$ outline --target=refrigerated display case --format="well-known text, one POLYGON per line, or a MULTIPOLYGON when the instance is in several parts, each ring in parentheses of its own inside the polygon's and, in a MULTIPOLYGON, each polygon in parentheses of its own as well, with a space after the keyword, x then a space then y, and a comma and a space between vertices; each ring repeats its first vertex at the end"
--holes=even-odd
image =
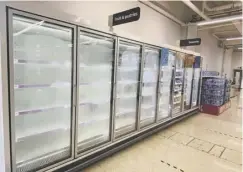
POLYGON ((184 62, 184 67, 185 67, 184 69, 185 73, 184 80, 184 97, 183 110, 185 111, 191 109, 192 90, 193 73, 193 65, 195 56, 191 55, 186 55, 186 58, 184 62))
POLYGON ((158 79, 159 65, 159 61, 160 51, 158 48, 154 48, 145 46, 144 51, 144 56, 142 70, 142 81, 141 94, 140 99, 141 97, 140 114, 140 127, 142 128, 148 125, 155 123, 156 119, 156 111, 157 91, 158 79))
POLYGON ((141 55, 141 45, 136 44, 126 41, 121 40, 119 41, 117 67, 116 83, 116 87, 115 114, 115 136, 116 138, 132 132, 136 130, 137 119, 138 101, 137 103, 138 97, 138 91, 140 78, 139 78, 141 55))
POLYGON ((78 91, 79 95, 78 100, 78 130, 78 146, 77 144, 79 154, 86 150, 91 148, 105 143, 110 141, 110 125, 111 109, 112 95, 111 97, 113 62, 115 38, 111 37, 97 34, 80 30, 79 34, 78 51, 78 84, 79 88, 78 91))
POLYGON ((4 76, 9 76, 2 79, 4 90, 8 91, 9 95, 3 95, 5 118, 11 120, 0 123, 10 131, 4 132, 4 137, 9 138, 4 140, 11 162, 5 165, 14 172, 23 172, 66 171, 74 167, 83 168, 88 164, 92 163, 156 132, 199 111, 200 73, 202 67, 195 62, 193 68, 188 68, 184 65, 184 56, 193 54, 198 56, 199 54, 173 47, 168 49, 118 36, 114 34, 106 33, 53 19, 7 8, 8 23, 7 38, 8 49, 3 48, 4 54, 8 54, 8 67, 0 69, 4 76), (192 108, 187 107, 190 100, 192 108), (192 86, 190 81, 193 75, 192 86), (6 144, 9 139, 10 144, 6 144))
POLYGON ((9 50, 10 88, 11 114, 11 127, 13 157, 13 171, 22 172, 36 171, 52 164, 62 161, 71 157, 71 126, 72 112, 71 108, 72 102, 72 80, 74 31, 74 27, 64 24, 62 25, 53 23, 49 20, 33 19, 26 16, 10 15, 9 18, 10 27, 9 38, 10 45, 9 50))
POLYGON ((198 105, 198 97, 200 86, 199 87, 200 81, 200 75, 201 69, 199 68, 194 68, 193 75, 193 81, 192 96, 192 107, 194 107, 198 105))
POLYGON ((172 111, 172 115, 175 115, 181 112, 182 112, 183 104, 183 93, 184 75, 184 62, 185 54, 183 53, 178 53, 176 54, 175 63, 174 77, 173 81, 174 81, 173 85, 173 89, 172 106, 173 106, 172 111))
POLYGON ((173 72, 175 63, 176 53, 176 52, 170 50, 165 48, 162 49, 160 64, 160 75, 159 84, 158 103, 158 119, 159 121, 166 118, 170 117, 171 113, 171 96, 173 80, 173 72))
POLYGON ((200 56, 196 56, 195 59, 193 66, 194 71, 193 72, 193 80, 192 97, 192 107, 195 107, 199 105, 200 104, 200 100, 201 84, 201 63, 202 61, 200 56))

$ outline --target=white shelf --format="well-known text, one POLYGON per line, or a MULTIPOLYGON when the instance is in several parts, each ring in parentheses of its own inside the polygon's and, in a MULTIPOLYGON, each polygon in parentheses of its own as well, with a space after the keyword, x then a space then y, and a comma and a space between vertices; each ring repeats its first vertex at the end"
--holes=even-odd
POLYGON ((92 70, 111 70, 112 68, 112 66, 107 64, 106 66, 106 64, 92 65, 88 65, 81 63, 79 66, 79 67, 86 68, 89 70, 91 69, 92 70))
POLYGON ((62 61, 64 62, 56 61, 40 60, 36 59, 38 60, 22 59, 16 59, 15 57, 14 62, 14 64, 23 65, 38 65, 46 67, 59 67, 63 68, 65 67, 70 68, 71 66, 71 61, 62 61))
MULTIPOLYGON (((57 125, 55 126, 49 127, 49 128, 45 126, 45 127, 42 128, 42 130, 39 129, 36 131, 31 130, 31 132, 27 132, 18 137, 16 137, 16 142, 22 141, 20 140, 27 137, 29 137, 34 136, 50 132, 60 130, 68 130, 70 129, 70 125, 57 125)), ((93 123, 105 120, 108 120, 110 117, 106 114, 105 113, 106 117, 105 118, 104 114, 98 114, 94 117, 93 118, 95 119, 91 119, 83 121, 79 121, 78 125, 84 125, 93 123)))
POLYGON ((30 113, 34 113, 46 111, 51 109, 62 108, 69 108, 71 107, 70 104, 67 104, 63 105, 58 105, 48 106, 44 107, 34 108, 23 110, 17 111, 15 112, 15 116, 28 114, 30 113))
POLYGON ((156 108, 155 107, 155 105, 147 104, 141 104, 141 108, 144 109, 156 108))
POLYGON ((183 72, 185 70, 183 69, 176 69, 176 72, 183 72))
POLYGON ((180 101, 173 102, 173 104, 176 104, 181 103, 181 99, 180 101))
POLYGON ((117 98, 123 99, 132 98, 136 98, 138 96, 135 94, 123 94, 121 95, 117 95, 116 99, 117 98))
POLYGON ((131 113, 135 113, 136 111, 136 109, 124 109, 126 108, 123 109, 116 113, 116 117, 123 116, 125 114, 131 113))
POLYGON ((139 81, 129 80, 122 80, 124 81, 119 81, 116 83, 121 84, 137 84, 138 82, 139 81))
POLYGON ((174 98, 181 97, 181 94, 177 95, 174 95, 174 98))
POLYGON ((139 69, 136 67, 118 67, 118 70, 123 71, 137 71, 139 69))

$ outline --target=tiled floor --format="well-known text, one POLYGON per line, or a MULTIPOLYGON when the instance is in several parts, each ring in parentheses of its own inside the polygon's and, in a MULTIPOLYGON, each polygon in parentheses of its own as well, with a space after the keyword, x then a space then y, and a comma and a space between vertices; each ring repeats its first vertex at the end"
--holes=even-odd
POLYGON ((87 172, 242 172, 242 125, 241 100, 240 96, 231 100, 231 108, 219 116, 213 116, 205 114, 199 114, 172 126, 130 147, 118 153, 95 164, 84 171, 87 172))

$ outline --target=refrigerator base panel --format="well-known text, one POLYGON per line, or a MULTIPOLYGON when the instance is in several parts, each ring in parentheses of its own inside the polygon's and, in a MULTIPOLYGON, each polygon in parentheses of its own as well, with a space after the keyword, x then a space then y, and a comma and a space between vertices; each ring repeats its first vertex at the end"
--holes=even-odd
POLYGON ((111 155, 135 143, 157 132, 174 124, 193 115, 198 113, 199 112, 199 108, 197 107, 192 109, 191 109, 182 113, 178 113, 178 115, 162 122, 157 124, 151 125, 151 127, 146 127, 146 129, 139 131, 141 132, 134 133, 118 140, 117 141, 94 152, 85 156, 78 158, 80 159, 73 160, 65 164, 61 167, 56 167, 56 168, 52 170, 56 172, 61 172, 65 171, 70 172, 74 172, 79 171, 102 159, 111 155))

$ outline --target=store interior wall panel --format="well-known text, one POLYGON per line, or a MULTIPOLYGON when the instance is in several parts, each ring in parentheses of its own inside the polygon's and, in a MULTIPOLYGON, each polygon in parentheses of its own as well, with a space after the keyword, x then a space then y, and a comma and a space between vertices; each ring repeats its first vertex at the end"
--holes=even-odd
POLYGON ((136 7, 140 7, 141 11, 141 16, 139 21, 131 23, 125 25, 115 26, 114 31, 116 34, 136 40, 141 41, 152 44, 158 45, 167 44, 176 46, 176 41, 180 39, 181 33, 181 26, 164 16, 143 4, 137 1, 133 2, 124 1, 118 2, 78 1, 80 2, 57 2, 53 1, 47 2, 39 2, 0 2, 0 6, 8 6, 22 10, 27 11, 34 13, 69 22, 90 27, 107 32, 111 31, 108 25, 108 16, 113 14, 119 12, 136 7))
POLYGON ((230 79, 231 79, 232 73, 233 70, 231 70, 232 62, 232 57, 233 49, 226 49, 225 52, 224 60, 223 69, 223 73, 224 77, 226 75, 227 78, 230 79))
POLYGON ((217 39, 212 36, 208 30, 198 31, 198 38, 199 36, 202 40, 201 45, 196 48, 196 51, 199 52, 204 59, 203 60, 203 67, 202 65, 203 70, 216 71, 221 73, 223 61, 223 48, 218 47, 218 43, 217 39))
POLYGON ((232 55, 231 71, 231 76, 233 79, 233 70, 243 66, 242 61, 242 52, 233 52, 232 55))

